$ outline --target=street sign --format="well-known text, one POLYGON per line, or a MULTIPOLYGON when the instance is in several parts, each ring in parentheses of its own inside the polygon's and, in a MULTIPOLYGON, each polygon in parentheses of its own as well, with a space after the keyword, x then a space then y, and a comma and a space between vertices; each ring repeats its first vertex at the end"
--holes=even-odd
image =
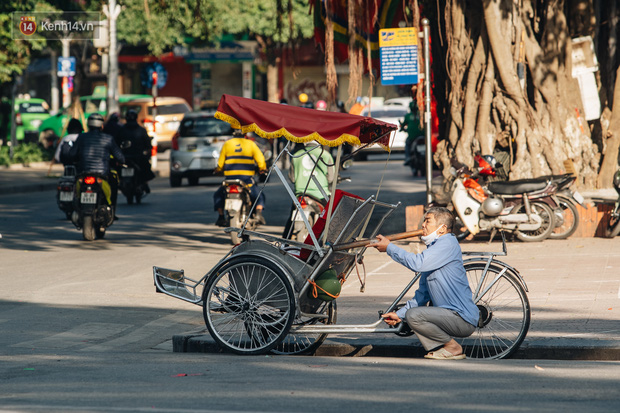
POLYGON ((76 72, 76 57, 59 57, 57 65, 57 76, 64 77, 75 76, 76 72))
POLYGON ((382 29, 379 36, 380 56, 381 82, 384 85, 393 85, 418 84, 418 36, 417 29, 412 27, 400 28, 382 29))

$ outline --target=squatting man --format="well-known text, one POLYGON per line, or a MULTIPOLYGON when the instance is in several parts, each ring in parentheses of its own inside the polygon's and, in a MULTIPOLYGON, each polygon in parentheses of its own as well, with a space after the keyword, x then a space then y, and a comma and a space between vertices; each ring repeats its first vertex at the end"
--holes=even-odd
POLYGON ((387 313, 381 316, 387 324, 393 326, 403 321, 407 323, 428 352, 424 358, 437 359, 465 359, 462 347, 453 337, 468 337, 475 331, 479 317, 479 311, 473 300, 462 258, 462 253, 458 242, 452 231, 455 216, 447 209, 442 207, 431 207, 425 214, 422 227, 423 233, 421 239, 427 246, 426 250, 418 254, 410 253, 391 243, 389 239, 381 235, 377 236, 378 241, 370 244, 381 252, 386 252, 392 259, 413 271, 421 273, 419 287, 412 298, 401 308, 394 312, 387 313))

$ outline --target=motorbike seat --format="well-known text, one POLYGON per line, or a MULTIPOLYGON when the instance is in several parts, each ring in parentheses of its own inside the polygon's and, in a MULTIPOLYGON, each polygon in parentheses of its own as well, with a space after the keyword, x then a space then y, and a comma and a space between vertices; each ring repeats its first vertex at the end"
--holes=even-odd
POLYGON ((488 186, 489 191, 495 194, 502 195, 514 195, 538 191, 544 189, 548 184, 547 179, 541 178, 534 178, 532 179, 524 179, 512 181, 498 181, 489 183, 488 186))

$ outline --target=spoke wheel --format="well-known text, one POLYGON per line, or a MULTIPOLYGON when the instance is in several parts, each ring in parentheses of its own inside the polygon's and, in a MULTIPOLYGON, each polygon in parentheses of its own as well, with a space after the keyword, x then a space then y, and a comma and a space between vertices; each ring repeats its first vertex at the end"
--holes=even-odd
POLYGON ((620 233, 620 203, 617 203, 614 209, 610 215, 610 219, 607 227, 604 235, 608 238, 613 238, 620 233))
POLYGON ((468 358, 499 359, 508 357, 516 351, 526 336, 530 322, 530 308, 529 301, 522 285, 508 269, 498 278, 504 267, 492 263, 483 279, 486 262, 465 264, 470 287, 475 297, 477 293, 480 298, 474 300, 480 311, 480 318, 479 325, 471 336, 460 341, 468 358))
POLYGON ((295 317, 295 297, 289 280, 279 268, 267 260, 259 257, 244 257, 231 260, 207 280, 203 294, 203 313, 206 325, 213 338, 221 347, 238 354, 265 354, 279 344, 288 333, 295 317))
POLYGON ((577 208, 573 202, 566 198, 558 195, 559 207, 562 212, 562 223, 560 226, 556 226, 554 230, 549 237, 553 239, 565 239, 571 236, 577 229, 579 222, 579 214, 577 208))
MULTIPOLYGON (((531 202, 531 210, 532 214, 537 214, 542 220, 541 226, 537 230, 529 231, 517 230, 516 233, 518 239, 525 242, 536 242, 546 240, 555 228, 555 220, 553 210, 547 204, 540 202, 531 202)), ((525 213, 525 207, 523 204, 517 213, 525 213)))
MULTIPOLYGON (((308 354, 313 353, 325 340, 328 334, 310 333, 290 333, 285 337, 283 341, 274 348, 271 352, 277 354, 285 355, 308 354)), ((326 319, 311 318, 299 316, 293 321, 293 328, 298 326, 313 325, 319 323, 327 325, 336 323, 337 313, 336 301, 325 302, 317 311, 317 314, 328 315, 326 319)))

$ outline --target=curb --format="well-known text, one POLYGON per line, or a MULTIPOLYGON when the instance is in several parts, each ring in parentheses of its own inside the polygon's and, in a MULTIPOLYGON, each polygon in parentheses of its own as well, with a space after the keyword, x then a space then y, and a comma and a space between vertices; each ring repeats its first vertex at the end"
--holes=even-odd
MULTIPOLYGON (((526 340, 510 358, 526 360, 569 360, 592 361, 620 361, 620 348, 617 343, 610 345, 593 346, 591 340, 552 339, 538 342, 526 340)), ((422 358, 427 352, 417 341, 407 344, 394 344, 392 339, 381 339, 371 343, 366 341, 351 339, 344 339, 339 342, 337 338, 332 340, 327 340, 311 355, 321 357, 369 357, 422 358)), ((188 353, 225 353, 210 336, 207 332, 196 332, 172 336, 173 352, 188 353)))

